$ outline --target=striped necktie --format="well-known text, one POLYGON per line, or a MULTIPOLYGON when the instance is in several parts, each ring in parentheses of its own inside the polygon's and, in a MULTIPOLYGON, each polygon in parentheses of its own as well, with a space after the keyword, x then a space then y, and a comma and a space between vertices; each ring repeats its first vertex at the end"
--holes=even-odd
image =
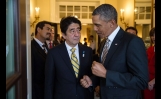
POLYGON ((72 48, 70 51, 72 52, 71 57, 71 62, 76 76, 76 79, 78 77, 79 67, 78 59, 77 58, 75 54, 75 52, 76 48, 72 48))
POLYGON ((42 46, 45 53, 47 54, 46 47, 44 43, 42 46))
POLYGON ((107 52, 108 54, 109 44, 110 40, 107 38, 106 42, 103 49, 102 56, 102 61, 103 65, 106 58, 107 52))

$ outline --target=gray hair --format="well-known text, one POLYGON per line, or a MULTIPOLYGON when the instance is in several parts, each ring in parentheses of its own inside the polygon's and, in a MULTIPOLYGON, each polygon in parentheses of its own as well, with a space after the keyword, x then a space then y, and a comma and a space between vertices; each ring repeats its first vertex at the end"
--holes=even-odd
POLYGON ((92 16, 96 15, 100 15, 100 19, 105 21, 108 22, 108 21, 113 19, 114 20, 115 20, 117 24, 117 11, 116 10, 112 5, 108 4, 103 4, 99 6, 93 11, 92 16))

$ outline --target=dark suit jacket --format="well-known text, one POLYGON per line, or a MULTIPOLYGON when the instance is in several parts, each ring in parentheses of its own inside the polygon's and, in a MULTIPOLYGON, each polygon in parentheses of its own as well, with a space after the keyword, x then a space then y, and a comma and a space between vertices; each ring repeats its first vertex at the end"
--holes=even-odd
POLYGON ((83 78, 83 75, 91 75, 92 55, 92 49, 86 46, 80 44, 78 45, 79 49, 79 53, 80 65, 79 71, 78 78, 76 78, 68 53, 65 43, 63 43, 49 50, 48 54, 47 55, 45 73, 45 99, 93 99, 93 92, 90 92, 87 88, 83 88, 80 84, 80 79, 83 78), (83 51, 84 53, 84 58, 83 55, 83 51))
MULTIPOLYGON (((34 39, 31 42, 31 56, 32 60, 31 61, 32 65, 31 63, 32 67, 31 65, 32 69, 32 99, 44 99, 44 76, 45 78, 44 74, 45 66, 46 57, 46 53, 44 51, 34 39)), ((47 44, 46 47, 47 49, 47 44)))
MULTIPOLYGON (((145 46, 141 38, 138 37, 129 33, 124 32, 123 29, 120 28, 119 32, 118 33, 114 39, 107 54, 106 59, 103 65, 104 65, 107 70, 106 77, 106 78, 91 77, 93 81, 93 85, 96 86, 97 86, 98 83, 100 83, 101 95, 101 99, 140 99, 141 97, 140 89, 144 89, 147 87, 148 79, 148 70, 147 66, 148 66, 146 51, 145 46)), ((105 43, 106 42, 104 42, 100 49, 100 55, 102 54, 103 47, 105 43)), ((101 61, 101 57, 100 56, 100 61, 101 61)))

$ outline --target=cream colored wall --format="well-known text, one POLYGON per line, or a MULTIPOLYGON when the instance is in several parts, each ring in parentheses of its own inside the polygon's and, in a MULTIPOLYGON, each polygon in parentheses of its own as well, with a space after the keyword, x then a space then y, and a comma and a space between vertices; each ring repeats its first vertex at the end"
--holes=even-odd
POLYGON ((117 4, 118 0, 106 0, 105 3, 108 3, 112 5, 117 9, 117 4))
POLYGON ((138 25, 136 25, 137 31, 138 29, 138 34, 137 34, 141 39, 142 37, 142 25, 140 24, 138 25))
MULTIPOLYGON (((153 27, 155 27, 155 8, 153 8, 153 22, 152 20, 153 24, 153 27)), ((153 0, 153 7, 155 3, 155 0, 153 0)))
MULTIPOLYGON (((39 18, 40 16, 39 21, 45 20, 48 21, 51 21, 50 14, 51 10, 50 12, 51 8, 50 10, 50 0, 30 0, 30 23, 32 23, 35 19, 35 14, 36 10, 35 12, 35 7, 39 7, 40 8, 39 13, 39 18)), ((32 27, 30 27, 30 33, 35 32, 35 28, 36 22, 35 25, 32 27)))
POLYGON ((49 21, 50 21, 50 12, 51 14, 50 9, 50 0, 38 0, 37 4, 40 8, 40 21, 44 20, 49 21))
MULTIPOLYGON (((125 10, 124 13, 124 17, 126 24, 127 22, 129 26, 134 26, 134 0, 118 0, 118 12, 120 13, 120 9, 124 9, 125 10)), ((124 30, 125 28, 125 27, 119 20, 119 24, 121 24, 121 26, 124 30)), ((119 15, 120 18, 120 14, 119 15)))
POLYGON ((120 10, 120 9, 124 9, 125 11, 124 10, 124 15, 125 23, 126 21, 129 25, 130 26, 134 26, 134 0, 106 0, 106 3, 112 4, 116 9, 118 13, 118 24, 124 29, 125 29, 125 25, 121 23, 120 18, 120 13, 121 15, 120 10))
MULTIPOLYGON (((35 19, 35 0, 30 0, 30 25, 35 19)), ((30 36, 33 31, 34 33, 34 27, 30 27, 30 36)))
MULTIPOLYGON (((39 14, 40 18, 39 21, 45 20, 53 22, 54 18, 55 20, 54 16, 52 19, 51 15, 52 17, 54 12, 55 15, 55 10, 50 8, 53 6, 54 6, 55 0, 30 0, 30 21, 33 22, 34 20, 35 12, 35 8, 36 6, 40 8, 39 14)), ((118 23, 124 30, 125 28, 125 27, 120 21, 120 11, 121 7, 123 9, 125 9, 125 14, 124 12, 125 18, 125 23, 126 21, 129 25, 130 26, 134 26, 134 0, 100 0, 100 2, 101 3, 109 3, 111 4, 117 9, 118 13, 118 23)), ((34 32, 34 28, 36 27, 31 27, 30 32, 30 33, 34 32)), ((82 32, 84 33, 88 33, 86 31, 86 29, 82 28, 82 32)), ((61 33, 58 25, 58 33, 62 34, 61 33)), ((95 0, 95 1, 99 1, 99 0, 95 0)), ((80 39, 82 40, 82 39, 84 36, 80 39)))
POLYGON ((82 25, 81 36, 80 42, 83 43, 83 39, 86 38, 87 38, 87 42, 88 40, 87 36, 88 38, 87 31, 87 25, 82 25))

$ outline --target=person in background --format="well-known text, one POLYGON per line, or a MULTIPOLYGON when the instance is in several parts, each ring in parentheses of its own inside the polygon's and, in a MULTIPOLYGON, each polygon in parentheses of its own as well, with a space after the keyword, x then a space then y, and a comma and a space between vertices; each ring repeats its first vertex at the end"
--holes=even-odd
POLYGON ((44 73, 46 57, 46 53, 48 49, 46 42, 45 44, 47 38, 48 39, 49 39, 51 34, 51 23, 47 21, 41 21, 37 23, 35 30, 35 36, 31 42, 31 66, 32 70, 31 68, 32 80, 32 99, 44 99, 44 85, 45 77, 44 73))
POLYGON ((90 43, 89 47, 91 47, 93 51, 93 54, 95 54, 96 48, 96 43, 94 39, 94 36, 92 35, 90 35, 89 41, 90 39, 90 43))
MULTIPOLYGON (((92 60, 92 50, 90 47, 80 44, 81 32, 81 24, 80 20, 79 20, 73 16, 69 16, 61 19, 60 23, 60 27, 62 34, 63 38, 67 39, 65 41, 65 42, 60 44, 56 46, 50 50, 49 51, 47 55, 45 70, 45 99, 93 99, 94 95, 94 92, 89 88, 91 90, 89 90, 85 88, 80 85, 80 79, 84 76, 82 75, 87 75, 91 76, 92 74, 91 70, 92 60), (74 57, 77 59, 78 59, 78 63, 74 63, 76 64, 72 65, 72 54, 71 50, 72 48, 76 48, 74 57), (76 66, 73 65, 78 65, 76 66)), ((77 62, 76 59, 75 62, 77 62)))
POLYGON ((93 11, 92 16, 92 20, 94 27, 95 32, 99 35, 100 38, 106 38, 100 47, 100 60, 99 62, 93 61, 91 69, 93 74, 93 76, 89 77, 91 76, 84 75, 80 82, 83 87, 88 88, 92 86, 93 86, 94 89, 98 84, 100 87, 100 91, 101 99, 139 99, 142 97, 141 94, 141 90, 145 89, 147 87, 148 83, 148 66, 147 68, 148 63, 145 46, 143 40, 137 36, 134 35, 126 32, 117 24, 118 15, 116 9, 110 4, 102 4, 99 6, 93 11))
POLYGON ((54 39, 54 35, 55 33, 54 28, 52 28, 50 38, 46 40, 47 46, 48 44, 48 49, 50 49, 55 45, 53 43, 54 39))
POLYGON ((124 30, 127 32, 132 34, 137 35, 138 32, 136 28, 131 26, 129 27, 128 27, 124 30))
POLYGON ((61 36, 60 43, 61 43, 65 42, 65 38, 64 40, 63 36, 61 36))
POLYGON ((87 38, 84 38, 84 40, 83 45, 87 46, 87 38))
POLYGON ((149 76, 148 88, 144 90, 143 91, 143 99, 155 99, 155 27, 151 29, 149 33, 149 34, 151 41, 152 45, 147 49, 148 62, 149 76))
POLYGON ((55 34, 56 39, 54 40, 53 45, 56 46, 60 44, 61 44, 60 41, 60 34, 55 34))

